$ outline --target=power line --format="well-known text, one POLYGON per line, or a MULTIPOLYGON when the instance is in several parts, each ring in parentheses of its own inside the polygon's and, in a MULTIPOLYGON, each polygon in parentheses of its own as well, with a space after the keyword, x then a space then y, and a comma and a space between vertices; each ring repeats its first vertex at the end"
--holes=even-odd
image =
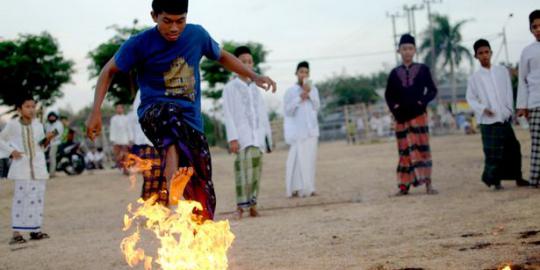
MULTIPOLYGON (((342 55, 328 56, 303 57, 302 59, 309 61, 315 61, 334 60, 350 58, 357 58, 373 56, 395 53, 394 51, 390 51, 386 50, 388 51, 380 51, 372 52, 357 54, 342 55)), ((295 59, 290 58, 292 59, 282 59, 272 60, 266 61, 266 64, 290 63, 301 61, 302 60, 297 58, 295 59)))

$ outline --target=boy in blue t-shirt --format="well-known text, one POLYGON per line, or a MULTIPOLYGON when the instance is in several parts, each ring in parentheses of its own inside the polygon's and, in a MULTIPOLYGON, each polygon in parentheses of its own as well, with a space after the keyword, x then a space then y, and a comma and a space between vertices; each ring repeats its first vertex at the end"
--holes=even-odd
POLYGON ((152 17, 157 26, 132 37, 122 45, 120 49, 102 70, 97 84, 93 109, 87 124, 87 136, 92 139, 99 135, 102 127, 101 106, 115 73, 128 72, 136 68, 138 76, 137 80, 141 93, 141 103, 137 112, 143 131, 160 152, 162 163, 162 173, 165 177, 163 185, 170 187, 171 181, 184 173, 184 181, 180 186, 184 194, 168 194, 171 204, 183 195, 185 199, 199 201, 204 209, 201 214, 208 219, 213 219, 216 201, 211 176, 210 152, 203 132, 199 62, 203 56, 219 62, 227 69, 249 79, 266 90, 276 91, 276 84, 268 77, 258 75, 241 63, 236 57, 220 48, 218 44, 202 26, 187 23, 188 0, 152 0, 152 17), (183 169, 179 170, 180 167, 192 167, 192 170, 183 169), (187 177, 192 173, 191 180, 187 177))

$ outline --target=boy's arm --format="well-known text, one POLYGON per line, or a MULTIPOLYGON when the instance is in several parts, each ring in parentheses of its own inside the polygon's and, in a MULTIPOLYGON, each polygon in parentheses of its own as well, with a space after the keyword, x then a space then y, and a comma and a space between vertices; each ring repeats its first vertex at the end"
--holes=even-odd
POLYGON ((472 75, 469 79, 467 88, 466 93, 466 99, 471 108, 473 109, 478 116, 483 116, 484 113, 487 108, 486 105, 483 104, 478 95, 478 92, 474 84, 472 75))
POLYGON ((92 140, 101 135, 102 124, 101 107, 108 90, 111 84, 115 74, 120 71, 113 57, 107 64, 104 67, 101 72, 97 82, 92 110, 87 122, 87 137, 92 140))
POLYGON ((225 50, 221 50, 221 55, 218 62, 225 67, 228 71, 234 72, 243 77, 249 78, 260 87, 266 90, 266 91, 271 90, 274 92, 277 90, 275 82, 271 78, 264 76, 259 75, 247 67, 239 60, 233 55, 225 50))
POLYGON ((528 116, 527 112, 528 106, 528 97, 529 95, 528 90, 528 86, 526 80, 526 78, 529 73, 529 69, 528 64, 525 57, 525 53, 523 53, 520 60, 519 69, 519 83, 516 103, 516 107, 518 110, 518 117, 524 116, 528 116))

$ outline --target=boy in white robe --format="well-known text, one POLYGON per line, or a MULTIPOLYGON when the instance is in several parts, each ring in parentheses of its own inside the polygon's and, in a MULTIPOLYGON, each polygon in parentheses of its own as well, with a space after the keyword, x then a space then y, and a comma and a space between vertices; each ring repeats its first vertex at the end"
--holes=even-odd
POLYGON ((30 240, 41 240, 49 237, 46 233, 42 233, 41 229, 43 220, 44 198, 46 186, 46 181, 49 177, 46 166, 45 156, 43 148, 47 146, 54 137, 54 133, 45 134, 43 125, 35 118, 36 103, 31 97, 22 98, 16 105, 20 117, 10 120, 0 134, 0 151, 10 153, 12 160, 8 175, 8 178, 15 181, 15 186, 12 209, 12 224, 13 236, 9 243, 12 245, 25 243, 26 241, 20 232, 30 232, 30 240))

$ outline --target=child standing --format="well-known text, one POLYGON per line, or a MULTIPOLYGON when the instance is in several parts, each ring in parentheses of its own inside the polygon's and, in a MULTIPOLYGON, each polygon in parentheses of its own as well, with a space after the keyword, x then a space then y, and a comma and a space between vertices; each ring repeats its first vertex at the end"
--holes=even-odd
POLYGON ((54 137, 54 133, 45 134, 43 125, 35 118, 36 106, 36 102, 30 97, 24 97, 15 105, 20 117, 11 120, 0 134, 0 150, 11 153, 12 163, 8 174, 8 178, 15 181, 15 186, 12 210, 12 222, 13 236, 9 243, 12 244, 21 244, 27 242, 20 232, 30 232, 30 240, 41 240, 49 237, 46 233, 42 233, 41 229, 43 220, 44 198, 46 187, 46 181, 49 177, 46 166, 44 149, 54 137))

